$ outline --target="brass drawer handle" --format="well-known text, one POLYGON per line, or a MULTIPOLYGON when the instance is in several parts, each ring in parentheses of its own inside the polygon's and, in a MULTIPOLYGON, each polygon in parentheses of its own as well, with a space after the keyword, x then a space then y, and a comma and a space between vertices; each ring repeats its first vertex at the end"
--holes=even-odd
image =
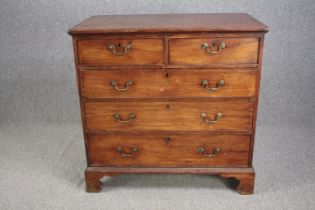
POLYGON ((139 151, 139 148, 137 147, 132 147, 130 151, 131 152, 125 152, 123 148, 121 147, 117 147, 116 150, 121 156, 126 157, 132 157, 135 155, 133 154, 139 151))
POLYGON ((119 84, 116 80, 112 80, 111 83, 111 85, 115 90, 120 91, 127 91, 130 87, 131 86, 134 84, 133 80, 129 80, 125 83, 125 87, 118 87, 119 84))
POLYGON ((209 54, 218 54, 222 52, 222 51, 226 46, 227 45, 223 42, 220 42, 217 46, 216 48, 218 48, 214 51, 210 50, 215 47, 215 41, 214 43, 213 41, 212 46, 211 48, 208 43, 203 43, 201 46, 205 51, 206 52, 209 54))
POLYGON ((208 124, 216 123, 218 121, 223 117, 223 114, 219 112, 220 113, 216 113, 215 118, 215 120, 209 120, 205 112, 201 112, 203 113, 200 113, 200 116, 203 121, 208 124))
POLYGON ((206 90, 210 92, 213 91, 218 91, 220 87, 224 86, 225 82, 226 81, 222 80, 217 81, 216 86, 217 87, 210 87, 208 86, 209 84, 207 80, 202 80, 201 82, 201 86, 203 86, 206 90))
POLYGON ((220 147, 216 147, 211 151, 213 152, 207 152, 205 148, 203 147, 199 147, 198 149, 197 147, 197 152, 198 152, 204 156, 206 158, 215 157, 217 154, 221 152, 221 148, 220 147))
POLYGON ((129 123, 133 121, 136 117, 136 114, 135 113, 131 113, 129 114, 127 119, 125 120, 121 119, 120 114, 121 113, 116 113, 115 112, 114 117, 118 122, 125 123, 129 123))
POLYGON ((117 47, 117 50, 116 47, 114 44, 110 44, 109 43, 108 48, 113 54, 118 55, 123 55, 127 54, 132 47, 132 44, 130 43, 126 44, 123 48, 120 42, 117 47))

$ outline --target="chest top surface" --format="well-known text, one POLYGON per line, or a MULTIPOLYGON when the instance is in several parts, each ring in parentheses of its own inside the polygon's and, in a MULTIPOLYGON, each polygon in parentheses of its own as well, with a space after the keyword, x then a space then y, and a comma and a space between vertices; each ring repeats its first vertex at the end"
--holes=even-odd
POLYGON ((93 16, 80 23, 69 30, 69 34, 73 35, 105 33, 136 33, 159 32, 189 32, 193 31, 200 32, 268 32, 268 27, 254 18, 247 14, 241 13, 230 13, 228 14, 222 13, 216 14, 155 14, 133 15, 113 15, 93 16))

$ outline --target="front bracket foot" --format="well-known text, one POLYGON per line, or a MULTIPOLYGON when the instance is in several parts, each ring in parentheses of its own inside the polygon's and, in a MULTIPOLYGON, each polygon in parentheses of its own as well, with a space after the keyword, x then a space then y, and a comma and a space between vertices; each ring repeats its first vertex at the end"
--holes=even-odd
POLYGON ((254 185, 255 177, 255 173, 254 171, 251 173, 231 173, 221 174, 222 177, 230 179, 236 179, 238 182, 236 187, 236 191, 243 195, 247 195, 255 193, 254 192, 254 185))

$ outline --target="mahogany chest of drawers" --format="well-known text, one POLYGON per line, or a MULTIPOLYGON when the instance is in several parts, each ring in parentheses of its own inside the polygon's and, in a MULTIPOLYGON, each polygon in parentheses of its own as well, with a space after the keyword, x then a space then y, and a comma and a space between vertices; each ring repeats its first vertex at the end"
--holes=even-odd
POLYGON ((85 171, 86 188, 88 192, 98 192, 103 188, 100 179, 104 176, 112 176, 125 173, 167 173, 214 174, 229 178, 235 178, 238 182, 237 191, 244 195, 253 193, 255 174, 252 164, 257 107, 263 50, 264 34, 268 31, 268 27, 246 14, 190 14, 174 15, 161 15, 94 16, 73 27, 68 33, 72 35, 76 67, 87 160, 87 167, 85 171))

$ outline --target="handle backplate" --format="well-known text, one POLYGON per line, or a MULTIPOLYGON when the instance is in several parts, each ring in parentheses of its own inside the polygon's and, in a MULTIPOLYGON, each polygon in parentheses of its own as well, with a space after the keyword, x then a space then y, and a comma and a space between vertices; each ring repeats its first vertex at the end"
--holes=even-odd
POLYGON ((209 87, 209 83, 208 80, 202 80, 201 82, 201 86, 205 87, 203 88, 210 92, 214 91, 218 91, 223 85, 224 87, 225 81, 223 80, 218 80, 215 87, 209 87))
POLYGON ((117 47, 113 44, 109 44, 108 47, 108 48, 113 54, 118 55, 123 55, 127 54, 132 47, 132 45, 130 41, 128 44, 126 44, 123 48, 120 42, 117 47))
POLYGON ((205 123, 210 124, 217 123, 223 116, 223 114, 219 112, 217 114, 216 112, 215 118, 214 120, 210 120, 207 116, 205 112, 201 112, 203 113, 200 113, 200 117, 205 123))
POLYGON ((126 120, 122 119, 121 120, 120 112, 119 114, 118 112, 114 114, 114 118, 119 122, 124 123, 129 123, 133 121, 135 118, 136 120, 136 114, 134 113, 130 113, 127 118, 126 120))
POLYGON ((120 84, 115 80, 112 80, 111 83, 110 83, 113 88, 118 91, 127 91, 134 83, 134 81, 133 80, 129 80, 126 82, 124 87, 119 87, 120 84))
POLYGON ((219 153, 221 152, 221 148, 219 147, 217 147, 213 148, 212 152, 207 152, 206 148, 204 147, 199 147, 198 149, 197 147, 197 152, 204 156, 205 157, 209 158, 214 157, 219 153))
POLYGON ((206 52, 209 54, 218 54, 222 52, 225 47, 226 49, 226 43, 224 42, 219 42, 217 45, 217 42, 212 42, 212 44, 210 45, 206 42, 201 45, 201 46, 205 51, 206 52), (211 49, 216 49, 214 50, 211 49))
POLYGON ((139 149, 136 145, 135 147, 133 147, 127 152, 121 147, 117 147, 116 150, 121 156, 126 157, 133 157, 135 153, 139 151, 139 149))

